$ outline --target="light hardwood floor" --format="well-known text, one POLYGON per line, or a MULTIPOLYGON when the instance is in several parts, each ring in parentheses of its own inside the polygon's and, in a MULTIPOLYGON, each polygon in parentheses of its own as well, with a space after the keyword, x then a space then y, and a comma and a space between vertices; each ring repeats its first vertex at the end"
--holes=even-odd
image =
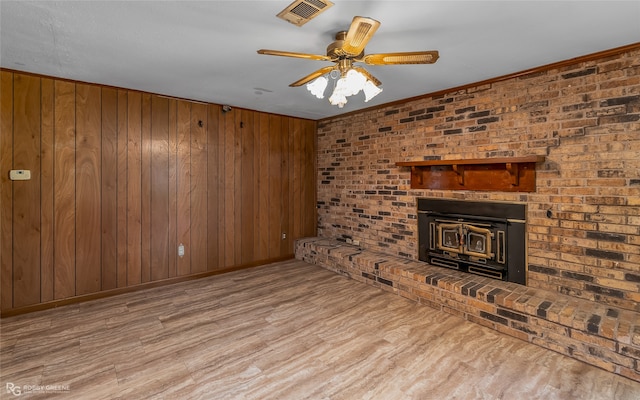
POLYGON ((434 399, 640 399, 640 384, 635 382, 455 317, 299 261, 294 260, 199 280, 1 320, 1 398, 13 398, 6 390, 7 382, 23 388, 27 385, 44 385, 23 397, 45 398, 46 385, 63 385, 61 393, 46 393, 46 397, 88 399, 434 399))

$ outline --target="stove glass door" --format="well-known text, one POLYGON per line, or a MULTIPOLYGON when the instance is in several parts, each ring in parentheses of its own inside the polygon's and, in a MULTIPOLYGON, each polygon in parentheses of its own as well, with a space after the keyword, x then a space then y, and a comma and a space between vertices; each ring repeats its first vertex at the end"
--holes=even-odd
POLYGON ((450 224, 444 223, 438 223, 438 238, 437 245, 438 249, 451 252, 458 253, 462 253, 463 251, 462 242, 463 238, 462 231, 462 224, 454 223, 450 224))
POLYGON ((465 224, 463 229, 465 233, 464 253, 472 256, 491 259, 494 257, 494 253, 492 252, 491 239, 493 236, 491 230, 474 226, 472 225, 465 224))

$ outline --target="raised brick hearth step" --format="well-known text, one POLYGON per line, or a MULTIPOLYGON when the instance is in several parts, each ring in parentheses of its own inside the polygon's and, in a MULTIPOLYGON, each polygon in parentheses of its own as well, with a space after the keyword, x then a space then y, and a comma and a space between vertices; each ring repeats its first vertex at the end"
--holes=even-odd
POLYGON ((314 237, 297 240, 295 247, 296 258, 325 268, 358 281, 366 283, 440 310, 582 361, 640 382, 640 313, 616 308, 561 294, 430 265, 426 263, 368 250, 333 239, 314 237))

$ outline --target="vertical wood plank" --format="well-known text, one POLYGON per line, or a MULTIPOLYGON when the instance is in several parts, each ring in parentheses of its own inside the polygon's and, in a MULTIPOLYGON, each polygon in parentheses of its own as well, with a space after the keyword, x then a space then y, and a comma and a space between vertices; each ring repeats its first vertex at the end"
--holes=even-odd
POLYGON ((302 227, 301 214, 302 210, 301 197, 301 172, 302 167, 301 163, 302 159, 301 150, 301 141, 303 126, 302 120, 298 119, 294 119, 294 128, 290 135, 292 139, 292 147, 291 151, 293 159, 292 164, 292 195, 293 213, 292 220, 293 238, 296 239, 301 238, 302 232, 301 225, 302 227))
POLYGON ((207 214, 207 209, 208 205, 207 198, 208 171, 207 164, 207 106, 200 103, 193 103, 191 117, 191 154, 192 166, 197 166, 197 168, 191 168, 191 214, 193 217, 191 220, 191 273, 203 272, 207 270, 207 253, 208 249, 207 226, 208 219, 207 214))
POLYGON ((228 118, 226 114, 222 113, 221 106, 216 106, 218 117, 218 157, 217 161, 219 174, 218 191, 218 201, 219 199, 218 209, 218 268, 225 268, 228 254, 227 247, 227 228, 226 207, 227 195, 226 186, 227 182, 226 159, 227 150, 226 139, 227 134, 226 127, 226 121, 228 118))
POLYGON ((260 231, 258 238, 258 259, 263 260, 269 258, 270 216, 271 212, 269 207, 270 197, 270 177, 269 173, 270 159, 270 143, 269 139, 270 131, 270 116, 266 113, 260 113, 259 132, 258 131, 260 152, 259 157, 259 195, 259 222, 260 231))
POLYGON ((260 117, 261 113, 257 112, 252 112, 252 127, 251 131, 252 139, 254 144, 253 157, 254 172, 252 178, 253 203, 251 207, 252 213, 252 221, 249 222, 253 227, 253 241, 252 245, 253 253, 253 261, 258 261, 266 258, 261 258, 260 254, 259 245, 261 230, 260 224, 261 220, 260 199, 260 158, 261 154, 260 143, 260 117))
POLYGON ((40 144, 41 140, 40 123, 40 101, 41 97, 40 78, 33 76, 16 74, 14 81, 14 107, 13 111, 14 127, 14 169, 25 169, 31 171, 31 180, 14 182, 13 187, 14 204, 13 227, 13 272, 14 306, 19 307, 34 304, 40 302, 40 225, 41 221, 40 216, 40 144))
POLYGON ((141 124, 142 150, 141 167, 141 252, 141 282, 143 283, 151 281, 151 178, 152 160, 151 127, 151 95, 143 92, 142 97, 141 124))
POLYGON ((127 167, 128 163, 128 92, 125 90, 118 90, 117 93, 117 197, 117 287, 126 287, 128 275, 127 271, 128 253, 128 195, 127 191, 128 181, 128 171, 127 167))
POLYGON ((281 137, 282 121, 283 117, 276 115, 270 115, 269 152, 269 180, 270 184, 269 207, 269 258, 275 258, 280 256, 281 236, 281 224, 282 212, 281 201, 282 191, 281 168, 281 162, 282 158, 281 151, 282 142, 281 137))
POLYGON ((177 136, 177 100, 171 99, 168 106, 168 143, 169 147, 168 154, 169 171, 168 194, 169 223, 168 234, 168 276, 173 277, 177 276, 176 264, 177 262, 177 214, 178 205, 177 196, 177 155, 178 151, 177 136))
POLYGON ((241 110, 240 114, 241 116, 240 132, 241 138, 241 198, 240 202, 241 206, 241 234, 240 236, 241 258, 240 264, 246 264, 254 261, 254 249, 255 245, 254 236, 254 214, 258 211, 254 209, 254 197, 255 189, 253 183, 253 178, 255 174, 254 163, 254 153, 255 149, 253 132, 254 128, 253 123, 253 112, 248 110, 241 110))
POLYGON ((54 297, 53 291, 54 287, 54 178, 54 85, 53 79, 41 78, 41 85, 41 198, 41 302, 53 301, 54 297))
POLYGON ((207 147, 208 159, 207 166, 208 170, 207 199, 208 203, 207 210, 208 214, 207 217, 208 221, 207 226, 208 241, 207 245, 208 249, 207 259, 208 270, 214 270, 219 269, 219 217, 219 195, 221 192, 220 188, 219 159, 220 146, 219 139, 219 131, 220 109, 214 105, 207 106, 208 117, 207 130, 208 143, 207 147))
POLYGON ((100 156, 101 144, 101 95, 99 86, 84 84, 76 84, 76 91, 76 184, 76 223, 77 227, 76 242, 76 295, 99 292, 101 285, 101 200, 100 196, 101 176, 100 156))
POLYGON ((288 251, 287 255, 294 255, 294 241, 297 237, 295 231, 295 221, 296 209, 299 213, 299 202, 296 202, 295 193, 296 195, 295 180, 295 156, 294 152, 295 144, 295 139, 299 132, 300 126, 300 120, 296 118, 290 118, 289 129, 287 132, 288 142, 288 156, 289 164, 288 173, 289 189, 288 193, 289 197, 289 214, 288 227, 289 233, 287 236, 287 247, 288 251))
POLYGON ((241 124, 242 110, 234 110, 232 114, 234 122, 233 127, 233 135, 234 139, 233 146, 233 151, 235 155, 234 162, 234 183, 232 189, 234 192, 235 203, 234 208, 234 230, 233 228, 234 236, 233 240, 234 244, 234 260, 233 265, 242 265, 242 216, 243 212, 242 203, 242 165, 243 161, 242 150, 242 137, 240 125, 241 124))
POLYGON ((101 173, 101 215, 102 225, 101 240, 102 270, 101 285, 102 291, 117 288, 117 192, 118 162, 117 136, 118 106, 117 101, 118 97, 117 90, 104 87, 102 91, 102 114, 101 173))
POLYGON ((190 180, 191 176, 191 163, 190 154, 191 138, 190 125, 191 103, 184 101, 178 101, 177 116, 177 227, 177 243, 184 246, 185 252, 183 256, 177 258, 177 272, 178 276, 188 275, 191 270, 191 261, 190 257, 191 241, 191 235, 190 231, 191 221, 191 184, 190 180))
POLYGON ((291 241, 290 217, 291 211, 290 204, 290 162, 289 139, 289 133, 291 128, 290 117, 284 117, 282 120, 281 135, 281 170, 280 174, 281 178, 281 230, 287 237, 281 238, 280 247, 280 255, 284 256, 292 253, 292 248, 289 250, 289 244, 291 241))
POLYGON ((150 232, 151 238, 151 280, 155 281, 168 278, 169 274, 169 266, 168 262, 169 256, 168 248, 169 238, 169 118, 169 103, 167 99, 155 95, 152 99, 152 124, 151 139, 152 147, 151 152, 152 156, 151 163, 151 228, 150 232))
POLYGON ((224 177, 225 181, 224 186, 225 201, 224 206, 224 213, 225 227, 224 231, 225 253, 225 267, 227 267, 235 265, 235 221, 236 209, 235 204, 236 200, 235 193, 235 148, 234 150, 235 142, 234 132, 235 124, 234 111, 223 114, 223 118, 225 121, 225 156, 224 177))
POLYGON ((140 92, 128 91, 127 128, 128 133, 127 156, 127 287, 141 283, 141 262, 142 254, 141 250, 142 240, 142 227, 141 223, 142 215, 141 205, 142 143, 141 115, 142 103, 142 97, 140 92))
MULTIPOLYGON (((1 173, 0 178, 0 276, 0 306, 3 311, 13 309, 13 190, 13 186, 8 173, 1 173)), ((8 171, 13 169, 13 83, 14 74, 6 71, 0 71, 0 171, 8 171)))
POLYGON ((76 92, 74 83, 63 81, 55 81, 54 85, 55 95, 55 110, 54 133, 55 146, 54 175, 54 299, 61 299, 75 296, 76 266, 76 168, 75 159, 76 145, 75 122, 76 124, 75 103, 76 92))

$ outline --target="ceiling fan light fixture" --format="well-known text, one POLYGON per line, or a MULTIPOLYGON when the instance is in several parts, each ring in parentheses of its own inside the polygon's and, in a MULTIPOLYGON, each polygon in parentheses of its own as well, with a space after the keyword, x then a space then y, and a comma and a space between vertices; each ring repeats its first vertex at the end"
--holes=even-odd
MULTIPOLYGON (((320 99, 324 98, 324 94, 328 81, 327 74, 335 83, 334 88, 329 100, 330 104, 335 105, 342 109, 347 102, 347 98, 363 91, 366 103, 382 92, 381 82, 365 69, 354 65, 357 61, 370 65, 433 64, 439 57, 438 50, 369 54, 365 55, 365 47, 379 27, 380 22, 371 18, 356 16, 347 31, 340 31, 336 34, 335 39, 327 48, 327 54, 323 55, 262 49, 258 50, 259 54, 273 55, 332 62, 334 65, 321 68, 289 85, 295 87, 307 84, 307 89, 315 96, 320 99)), ((302 6, 301 2, 321 2, 325 0, 295 0, 291 7, 299 6, 306 9, 308 5, 302 6)))
POLYGON ((318 78, 307 84, 307 88, 311 94, 315 96, 319 99, 324 99, 324 93, 328 83, 328 79, 323 76, 318 78))
POLYGON ((355 95, 362 91, 365 93, 365 102, 367 102, 381 92, 383 90, 377 86, 363 74, 351 68, 347 73, 342 76, 336 83, 334 90, 329 100, 330 104, 343 108, 347 101, 347 97, 355 95))

